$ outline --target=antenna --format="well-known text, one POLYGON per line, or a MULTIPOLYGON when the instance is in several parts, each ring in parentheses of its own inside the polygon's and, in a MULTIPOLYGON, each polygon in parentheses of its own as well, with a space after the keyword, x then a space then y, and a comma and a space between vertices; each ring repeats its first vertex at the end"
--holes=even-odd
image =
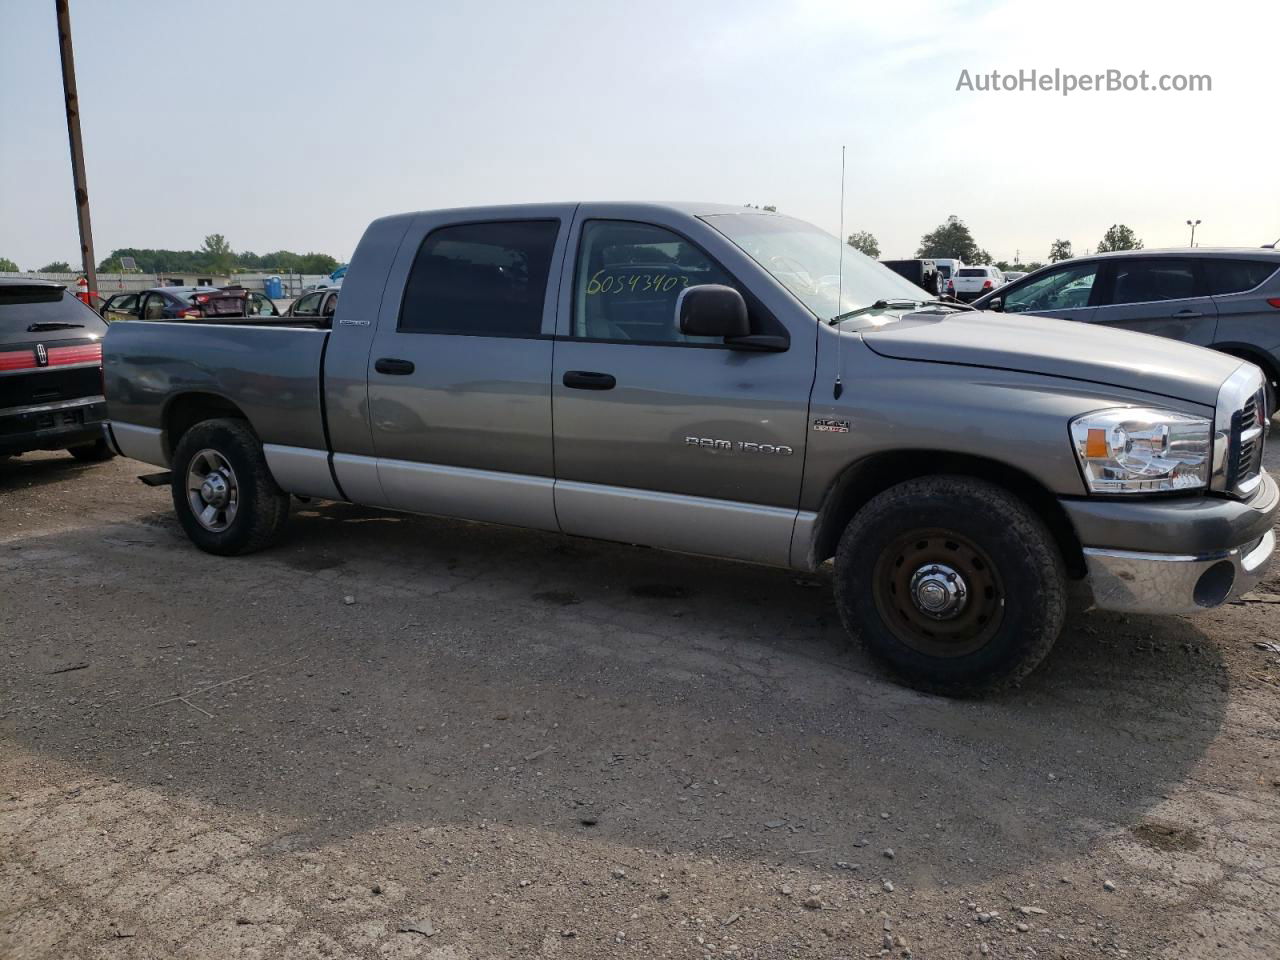
POLYGON ((1280 244, 1280 238, 1270 244, 1264 245, 1262 249, 1276 249, 1277 245, 1280 244))
MULTIPOLYGON (((845 159, 846 147, 842 144, 841 153, 839 232, 838 277, 836 313, 837 317, 843 309, 842 285, 843 248, 846 242, 844 230, 845 184, 845 159)), ((837 342, 837 354, 836 373, 833 388, 833 399, 838 399, 843 391, 842 378, 842 347, 843 335, 837 324, 836 328, 837 342)))

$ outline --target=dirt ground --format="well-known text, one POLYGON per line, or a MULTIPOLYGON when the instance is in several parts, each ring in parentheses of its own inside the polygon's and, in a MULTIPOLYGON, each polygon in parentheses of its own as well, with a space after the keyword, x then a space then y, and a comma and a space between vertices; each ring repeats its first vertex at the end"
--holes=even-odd
MULTIPOLYGON (((256 557, 220 560, 194 550, 173 520, 167 490, 141 486, 136 462, 82 465, 63 455, 31 455, 0 465, 0 958, 157 958, 844 957, 1280 957, 1280 656, 1256 645, 1280 642, 1280 603, 1237 603, 1195 619, 1076 614, 1046 665, 1013 694, 985 702, 950 702, 891 684, 841 635, 825 574, 814 577, 515 530, 394 515, 331 503, 298 505, 286 544, 256 557)), ((1280 600, 1280 568, 1259 591, 1280 600)))

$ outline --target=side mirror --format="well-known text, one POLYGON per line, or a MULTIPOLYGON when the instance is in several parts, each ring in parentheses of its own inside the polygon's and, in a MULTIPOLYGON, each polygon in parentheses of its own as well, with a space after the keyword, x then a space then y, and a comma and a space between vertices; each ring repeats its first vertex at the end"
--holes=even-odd
POLYGON ((708 284, 688 287, 682 290, 676 302, 676 317, 679 329, 684 335, 693 336, 729 338, 746 336, 751 334, 747 307, 743 296, 735 289, 726 285, 708 284))
POLYGON ((1003 299, 999 297, 995 297, 989 302, 986 308, 987 309, 994 312, 1003 312, 1003 299))

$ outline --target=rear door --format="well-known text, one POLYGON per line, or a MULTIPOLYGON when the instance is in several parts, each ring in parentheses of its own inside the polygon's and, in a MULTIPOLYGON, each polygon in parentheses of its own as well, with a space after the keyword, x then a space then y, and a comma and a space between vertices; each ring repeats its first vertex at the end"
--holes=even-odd
POLYGON ((816 339, 812 317, 788 326, 766 308, 726 265, 746 258, 706 224, 650 210, 636 220, 619 219, 617 207, 581 206, 565 270, 553 378, 557 516, 565 533, 785 565, 799 498, 816 339), (681 289, 708 283, 733 285, 747 296, 754 332, 789 335, 790 345, 784 352, 758 353, 734 351, 721 340, 683 335, 676 324, 676 302, 681 289))
POLYGON ((1217 324, 1217 308, 1212 297, 1207 295, 1198 259, 1190 257, 1125 257, 1107 260, 1100 286, 1099 304, 1092 322, 1170 338, 1202 346, 1214 344, 1217 324))
POLYGON ((378 478, 388 506, 411 511, 557 530, 554 507, 550 381, 557 286, 548 280, 558 273, 572 205, 523 206, 515 217, 509 209, 470 211, 464 222, 454 214, 434 213, 418 216, 406 234, 387 282, 368 365, 368 410, 378 478))

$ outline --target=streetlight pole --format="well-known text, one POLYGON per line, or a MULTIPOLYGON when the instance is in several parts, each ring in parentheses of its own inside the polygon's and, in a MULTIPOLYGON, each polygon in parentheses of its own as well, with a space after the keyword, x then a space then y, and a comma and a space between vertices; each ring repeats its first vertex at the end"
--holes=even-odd
POLYGON ((1186 223, 1191 229, 1190 244, 1191 248, 1195 246, 1194 242, 1195 228, 1202 222, 1200 219, 1192 220, 1188 219, 1186 223))
POLYGON ((55 0, 65 104, 83 269, 90 293, 97 293, 96 263, 94 256, 91 222, 79 116, 78 96, 75 75, 68 0, 55 0))

